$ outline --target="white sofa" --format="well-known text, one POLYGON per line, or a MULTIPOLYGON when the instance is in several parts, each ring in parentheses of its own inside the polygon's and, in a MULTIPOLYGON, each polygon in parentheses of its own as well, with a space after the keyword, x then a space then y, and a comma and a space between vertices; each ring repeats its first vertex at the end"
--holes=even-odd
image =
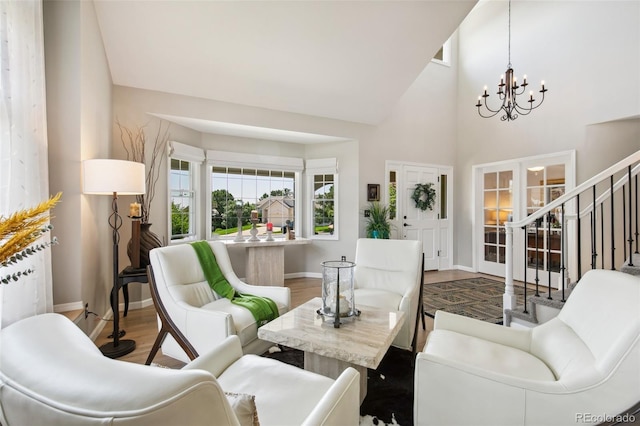
POLYGON ((203 354, 180 370, 141 365, 104 357, 92 341, 66 317, 58 314, 44 314, 19 321, 0 331, 0 423, 5 426, 33 425, 155 425, 239 425, 239 418, 229 404, 225 392, 253 395, 260 425, 357 425, 359 418, 359 373, 350 367, 335 380, 288 365, 275 360, 254 355, 243 355, 237 336, 231 336, 214 350, 203 354))
POLYGON ((607 270, 591 270, 583 276, 557 317, 530 330, 509 328, 439 311, 435 316, 434 330, 430 333, 423 351, 417 355, 414 388, 414 422, 418 425, 510 425, 559 425, 603 423, 607 416, 616 416, 640 402, 640 278, 619 272, 607 270))
MULTIPOLYGON (((150 253, 150 263, 154 285, 168 315, 176 327, 199 354, 209 351, 218 345, 229 336, 235 335, 239 337, 244 353, 260 354, 266 351, 273 343, 258 339, 256 321, 247 309, 233 304, 227 299, 219 296, 211 289, 205 277, 195 251, 189 243, 153 249, 150 253)), ((221 270, 227 280, 238 292, 271 298, 277 305, 281 315, 290 309, 290 291, 287 287, 249 285, 240 280, 233 270, 226 246, 222 241, 209 242, 221 270)), ((167 335, 162 345, 162 354, 187 362, 189 357, 172 336, 167 335)))
POLYGON ((413 349, 413 341, 418 321, 416 320, 419 309, 421 280, 423 276, 422 251, 421 242, 410 240, 399 240, 362 238, 357 241, 356 249, 354 275, 354 295, 356 306, 360 304, 382 308, 391 311, 405 311, 405 322, 393 342, 393 346, 409 350, 413 349))

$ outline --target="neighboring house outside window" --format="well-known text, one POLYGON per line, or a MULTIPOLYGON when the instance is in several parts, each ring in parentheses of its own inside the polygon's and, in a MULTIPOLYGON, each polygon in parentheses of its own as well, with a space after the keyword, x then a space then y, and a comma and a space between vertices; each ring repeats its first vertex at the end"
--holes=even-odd
POLYGON ((270 196, 259 201, 257 205, 258 212, 261 212, 261 223, 272 223, 274 227, 282 227, 286 225, 287 221, 291 222, 295 222, 295 199, 292 193, 285 196, 270 196))
POLYGON ((172 242, 194 240, 198 238, 198 207, 200 198, 198 186, 198 179, 200 166, 204 160, 203 150, 175 142, 170 142, 169 165, 169 213, 170 219, 169 223, 170 231, 169 235, 172 242))
POLYGON ((334 157, 327 159, 318 159, 308 160, 305 172, 309 183, 309 194, 311 194, 309 219, 311 232, 309 237, 320 239, 338 239, 338 220, 337 216, 338 208, 338 184, 337 161, 334 157))
POLYGON ((209 166, 208 190, 210 210, 210 219, 207 224, 208 228, 207 233, 211 238, 234 238, 238 233, 238 218, 245 233, 251 226, 250 220, 252 211, 256 211, 259 221, 257 226, 259 235, 266 234, 267 223, 272 223, 276 235, 288 222, 293 226, 296 222, 298 213, 295 208, 296 200, 299 196, 300 174, 303 168, 303 160, 298 158, 270 156, 216 151, 207 151, 207 162, 209 166))

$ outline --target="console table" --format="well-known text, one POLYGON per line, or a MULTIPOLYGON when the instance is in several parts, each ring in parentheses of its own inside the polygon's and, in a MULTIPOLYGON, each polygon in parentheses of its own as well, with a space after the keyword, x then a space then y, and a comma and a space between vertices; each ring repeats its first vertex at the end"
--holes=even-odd
POLYGON ((225 241, 226 244, 241 247, 245 247, 247 254, 246 258, 245 279, 248 284, 282 286, 284 285, 284 247, 294 245, 303 245, 310 244, 311 240, 304 238, 297 238, 292 240, 280 239, 274 239, 274 241, 268 241, 264 240, 251 242, 249 241, 240 242, 232 241, 225 241))
MULTIPOLYGON (((129 302, 128 284, 132 282, 144 283, 148 283, 148 278, 146 268, 135 268, 131 266, 128 266, 119 273, 117 283, 117 288, 112 288, 112 292, 117 291, 122 287, 124 302, 124 311, 123 316, 126 317, 128 312, 129 302)), ((112 309, 115 311, 113 304, 114 297, 111 297, 112 305, 112 309)))

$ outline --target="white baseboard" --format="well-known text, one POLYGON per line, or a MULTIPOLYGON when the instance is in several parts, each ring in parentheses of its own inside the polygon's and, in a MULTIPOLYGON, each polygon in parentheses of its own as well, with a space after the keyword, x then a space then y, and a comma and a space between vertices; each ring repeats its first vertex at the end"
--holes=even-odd
POLYGON ((472 273, 477 273, 477 272, 474 268, 461 265, 454 265, 454 269, 472 273))
POLYGON ((304 278, 322 278, 322 274, 317 272, 299 272, 297 273, 293 273, 285 274, 284 277, 285 279, 304 278))
POLYGON ((111 319, 113 318, 113 313, 110 309, 100 320, 96 326, 89 334, 90 340, 95 341, 102 331, 107 325, 111 328, 113 327, 111 319))
POLYGON ((54 305, 53 308, 53 312, 56 313, 60 313, 72 311, 77 310, 82 310, 84 309, 84 305, 82 301, 77 301, 79 302, 73 302, 62 304, 54 305))
MULTIPOLYGON (((141 301, 131 302, 130 302, 129 306, 129 310, 133 310, 145 308, 153 305, 153 300, 150 298, 141 301)), ((124 312, 124 303, 120 304, 120 312, 124 312)))

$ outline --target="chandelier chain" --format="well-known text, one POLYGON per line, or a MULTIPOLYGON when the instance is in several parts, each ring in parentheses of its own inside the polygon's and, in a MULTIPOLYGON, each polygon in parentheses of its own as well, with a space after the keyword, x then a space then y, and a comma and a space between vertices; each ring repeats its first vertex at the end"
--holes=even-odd
POLYGON ((512 68, 511 62, 511 58, 510 54, 511 50, 511 0, 509 0, 508 5, 508 68, 512 68))

